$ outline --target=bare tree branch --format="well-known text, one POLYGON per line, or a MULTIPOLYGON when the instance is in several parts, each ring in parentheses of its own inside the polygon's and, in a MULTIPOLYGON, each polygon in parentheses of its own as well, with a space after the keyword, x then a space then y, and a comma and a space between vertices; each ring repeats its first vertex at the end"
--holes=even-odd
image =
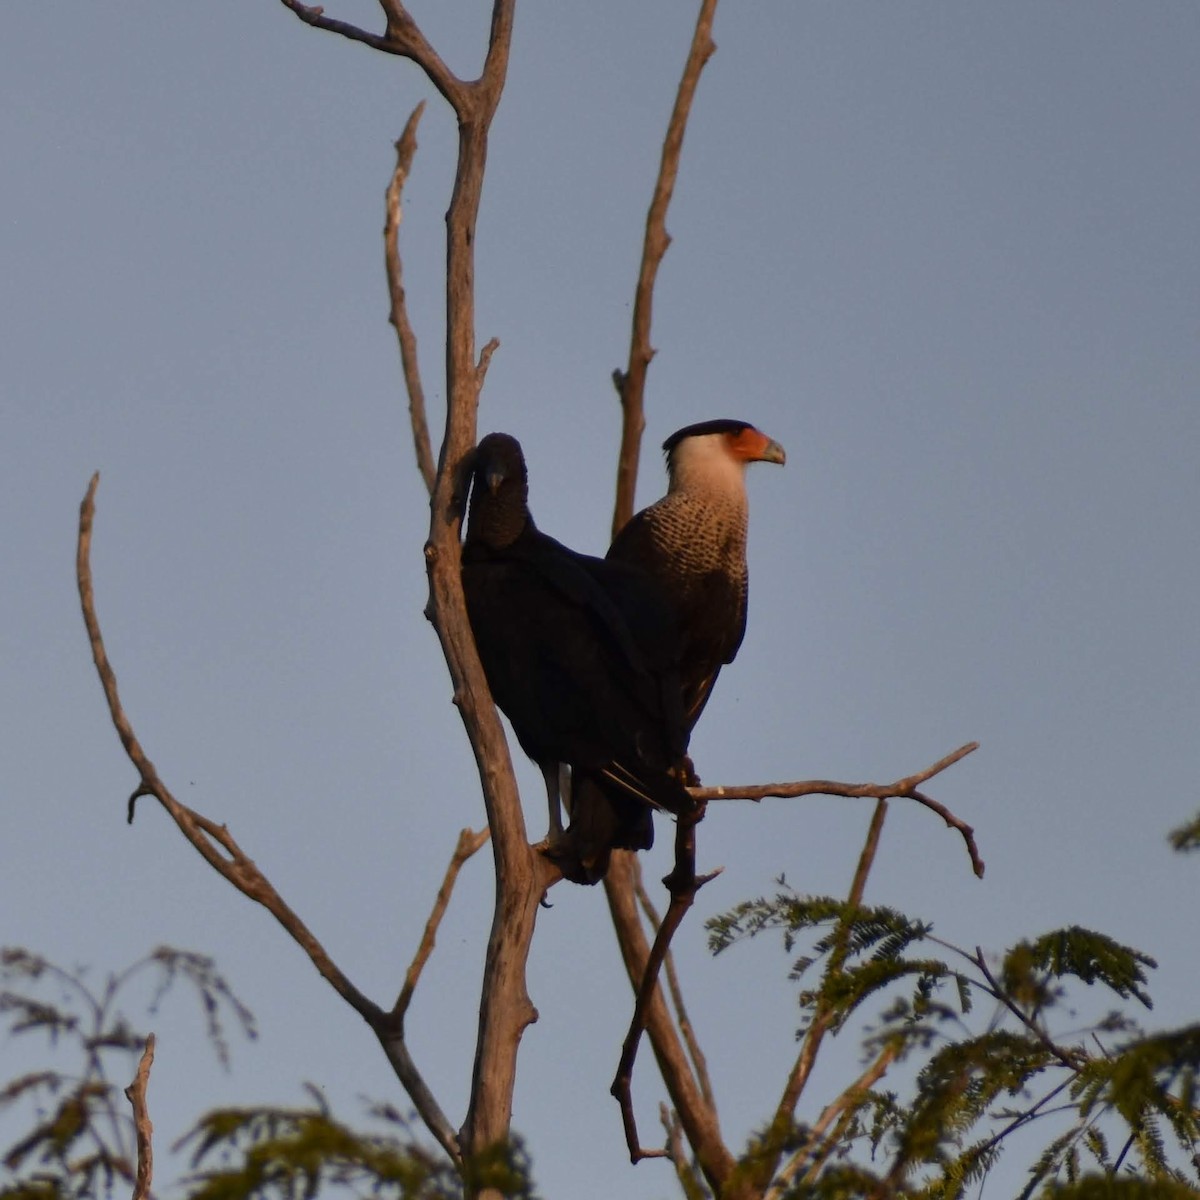
POLYGON ((380 36, 346 22, 326 17, 322 6, 308 6, 297 0, 282 0, 283 4, 304 22, 316 28, 335 33, 350 40, 362 43, 382 52, 408 58, 421 68, 434 86, 460 115, 464 102, 466 86, 449 69, 418 28, 403 5, 396 0, 379 0, 387 18, 386 32, 380 36))
MULTIPOLYGON (((646 1010, 646 1029, 663 1082, 691 1147, 710 1187, 719 1195, 737 1163, 723 1139, 716 1110, 706 1102, 688 1055, 660 989, 655 991, 646 1010)), ((626 971, 635 994, 644 978, 651 948, 639 916, 636 895, 641 883, 641 865, 635 853, 615 850, 603 886, 626 971)))
POLYGON ((492 356, 500 344, 498 339, 493 337, 485 344, 480 353, 476 370, 477 388, 481 391, 492 356))
POLYGON ((515 0, 494 0, 488 48, 483 70, 475 85, 479 90, 489 122, 497 107, 506 80, 509 52, 512 35, 515 7, 515 0))
POLYGON ((675 1169, 676 1176, 685 1200, 711 1200, 711 1193, 708 1191, 689 1157, 683 1136, 682 1127, 676 1114, 665 1104, 660 1104, 659 1111, 660 1121, 665 1131, 667 1156, 675 1169))
POLYGON ((673 870, 664 880, 671 897, 667 912, 659 928, 647 959, 643 975, 638 985, 634 1013, 622 1050, 616 1075, 610 1090, 619 1103, 631 1162, 636 1163, 644 1158, 663 1157, 669 1153, 663 1149, 645 1149, 640 1144, 632 1102, 631 1086, 633 1069, 641 1036, 648 1026, 650 1002, 656 997, 658 976, 673 937, 700 888, 719 872, 697 877, 695 869, 695 828, 703 816, 704 808, 701 804, 694 813, 680 815, 676 821, 675 861, 673 870))
MULTIPOLYGON (((701 1049, 686 1009, 683 994, 676 971, 672 952, 668 949, 663 962, 676 1025, 684 1041, 692 1067, 706 1104, 715 1112, 716 1102, 708 1072, 706 1059, 701 1049)), ((645 888, 639 872, 636 881, 636 896, 652 928, 658 930, 661 924, 661 919, 645 888)))
POLYGON ((136 1178, 131 1200, 145 1200, 149 1197, 153 1174, 153 1125, 149 1115, 146 1096, 149 1074, 154 1058, 156 1036, 152 1032, 147 1038, 133 1081, 124 1091, 132 1107, 136 1137, 137 1153, 136 1178))
POLYGON ((486 828, 476 832, 468 828, 461 831, 453 854, 426 925, 420 944, 406 975, 405 982, 391 1014, 401 1028, 421 973, 434 948, 437 930, 448 906, 456 880, 462 865, 482 847, 490 836, 490 830, 486 828))
POLYGON ((848 1124, 852 1120, 863 1097, 883 1076, 899 1053, 899 1042, 893 1041, 884 1046, 876 1058, 860 1076, 835 1099, 827 1105, 816 1122, 809 1131, 804 1143, 778 1172, 762 1200, 782 1200, 797 1174, 807 1166, 805 1173, 806 1182, 814 1182, 816 1173, 841 1141, 848 1124), (837 1124, 831 1136, 825 1136, 830 1126, 836 1120, 837 1124))
POLYGON ((716 48, 711 33, 717 0, 702 0, 698 17, 663 146, 658 176, 647 217, 640 271, 635 291, 630 351, 626 370, 613 373, 622 408, 622 438, 618 461, 617 486, 612 529, 614 537, 632 516, 644 423, 644 394, 647 369, 655 352, 650 343, 653 295, 660 263, 671 241, 664 223, 675 185, 685 130, 701 72, 716 48))
POLYGON ((138 740, 120 702, 115 675, 109 661, 96 615, 90 565, 90 548, 94 515, 94 496, 100 477, 95 473, 81 507, 77 557, 77 576, 83 613, 92 650, 113 721, 128 756, 140 775, 140 784, 133 796, 151 795, 161 803, 189 841, 210 865, 243 893, 268 909, 307 953, 320 973, 359 1013, 371 1012, 373 1005, 337 968, 315 937, 285 903, 249 857, 245 855, 224 825, 219 825, 179 802, 165 785, 138 740))
POLYGON ((291 909, 226 828, 178 801, 162 779, 141 745, 121 704, 115 675, 108 658, 96 612, 90 561, 90 552, 99 472, 95 473, 81 505, 77 549, 77 579, 83 615, 94 660, 106 698, 112 720, 127 755, 139 775, 139 783, 129 801, 129 820, 133 817, 134 802, 141 796, 153 796, 166 810, 185 837, 213 868, 247 897, 267 909, 302 950, 334 990, 364 1018, 380 1040, 399 1079, 430 1132, 455 1161, 460 1158, 457 1137, 404 1047, 402 1033, 392 1028, 389 1017, 348 979, 299 916, 291 909))
MULTIPOLYGON (((400 0, 379 0, 388 25, 383 38, 326 19, 320 9, 285 0, 285 5, 309 23, 416 61, 457 114, 459 135, 457 169, 447 214, 446 321, 446 423, 431 495, 431 519, 425 554, 430 595, 426 610, 441 643, 457 704, 478 766, 495 861, 497 896, 485 962, 475 1060, 469 1106, 459 1140, 466 1160, 509 1139, 518 1047, 524 1030, 538 1016, 526 992, 526 966, 541 896, 560 873, 529 846, 510 755, 474 644, 461 585, 459 533, 466 488, 465 467, 476 437, 478 397, 495 343, 493 338, 476 360, 474 313, 474 245, 490 125, 505 84, 516 0, 494 0, 487 54, 479 79, 465 83, 450 72, 400 0)), ((390 1055, 404 1051, 400 1027, 388 1028, 393 1037, 380 1040, 390 1055)), ((493 1189, 483 1188, 480 1197, 499 1195, 493 1189)))
POLYGON ((386 210, 384 231, 385 261, 390 301, 389 320, 397 334, 406 389, 409 397, 410 418, 418 467, 428 493, 433 494, 436 472, 426 414, 425 397, 419 369, 416 337, 408 316, 398 239, 402 213, 401 199, 417 146, 416 131, 425 106, 423 100, 413 111, 395 145, 397 156, 396 166, 386 191, 386 210))
MULTIPOLYGON (((789 1120, 811 1072, 817 1051, 832 1018, 833 1009, 823 1005, 810 1027, 778 1107, 776 1116, 778 1121, 789 1120)), ((887 799, 881 797, 877 802, 847 899, 847 908, 851 914, 860 907, 868 876, 875 859, 888 807, 887 799)), ((840 973, 848 951, 850 923, 848 918, 843 920, 838 931, 836 945, 831 954, 828 974, 840 973)))
MULTIPOLYGON (((458 707, 478 765, 496 865, 496 902, 486 955, 471 1095, 460 1141, 466 1158, 509 1140, 517 1057, 522 1034, 537 1015, 526 989, 526 967, 541 895, 558 872, 529 846, 510 755, 471 634, 461 585, 459 532, 465 493, 465 466, 476 437, 478 397, 485 360, 476 360, 474 317, 474 245, 490 123, 503 90, 510 48, 515 0, 494 0, 488 53, 480 80, 463 86, 455 108, 459 118, 458 166, 447 216, 446 367, 447 401, 446 425, 432 502, 430 531, 425 550, 430 593, 427 610, 441 643, 458 707)), ((391 0, 389 26, 406 17, 401 6, 391 0)))
POLYGON ((285 6, 307 24, 323 30, 336 33, 350 40, 360 42, 382 52, 397 54, 401 51, 392 44, 386 35, 373 34, 347 22, 325 17, 323 6, 309 6, 301 3, 297 0, 282 0, 285 6))
POLYGON ((975 876, 983 878, 985 867, 974 838, 974 829, 952 813, 948 808, 917 790, 919 786, 978 749, 979 742, 969 742, 924 770, 886 785, 845 783, 829 780, 814 780, 756 785, 731 785, 688 789, 693 796, 704 801, 741 799, 756 801, 766 798, 792 798, 810 795, 883 799, 897 798, 913 800, 939 815, 948 827, 958 831, 963 838, 975 876))
MULTIPOLYGON (((642 886, 637 862, 626 864, 626 855, 613 855, 616 868, 605 881, 613 921, 629 973, 639 998, 613 1090, 621 1106, 627 1141, 633 1161, 653 1155, 639 1145, 628 1091, 640 1022, 652 1041, 663 1077, 694 1151, 711 1186, 719 1192, 732 1169, 732 1159, 720 1138, 715 1108, 703 1077, 703 1057, 683 1010, 675 1022, 657 992, 646 999, 647 980, 658 972, 653 958, 660 947, 665 962, 663 925, 659 927, 654 952, 647 946, 633 905, 624 902, 622 893, 632 889, 656 924, 656 914, 642 886)), ((976 874, 982 876, 983 868, 971 828, 917 788, 975 750, 978 743, 968 743, 927 768, 888 785, 850 784, 825 779, 792 783, 690 789, 699 800, 826 794, 877 799, 877 809, 851 891, 851 903, 858 904, 876 849, 888 798, 910 798, 932 809, 963 836, 976 874)), ((772 1128, 780 1131, 789 1123, 833 1014, 820 1012, 811 1026, 783 1093, 772 1128)), ((667 946, 686 908, 673 897, 674 925, 665 936, 667 946)), ((769 1172, 756 1183, 759 1191, 770 1181, 769 1172)), ((746 1197, 756 1194, 747 1184, 746 1197)))
MULTIPOLYGON (((747 1196, 760 1195, 772 1179, 792 1125, 795 1108, 810 1076, 823 1040, 836 1017, 834 1006, 822 999, 818 1004, 784 1088, 781 1098, 750 1172, 752 1185, 746 1192, 747 1196)), ((847 900, 848 914, 839 927, 826 973, 826 977, 840 973, 849 949, 850 915, 860 907, 868 876, 875 859, 888 805, 887 798, 878 798, 847 900)))

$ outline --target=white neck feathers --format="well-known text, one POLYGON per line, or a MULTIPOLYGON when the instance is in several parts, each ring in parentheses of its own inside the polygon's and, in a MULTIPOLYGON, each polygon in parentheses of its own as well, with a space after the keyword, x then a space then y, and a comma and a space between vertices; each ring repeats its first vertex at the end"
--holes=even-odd
POLYGON ((668 464, 670 492, 704 492, 714 500, 721 498, 745 505, 745 462, 731 455, 725 434, 715 433, 685 439, 673 449, 668 464))

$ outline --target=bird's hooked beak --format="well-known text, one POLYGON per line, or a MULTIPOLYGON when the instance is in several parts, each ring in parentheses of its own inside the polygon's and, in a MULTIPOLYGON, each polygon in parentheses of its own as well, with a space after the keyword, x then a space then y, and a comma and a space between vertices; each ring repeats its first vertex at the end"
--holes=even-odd
POLYGON ((761 461, 784 465, 786 461, 786 453, 781 444, 772 439, 766 439, 766 443, 758 456, 761 461))
POLYGON ((731 441, 734 456, 747 463, 760 461, 783 465, 787 459, 782 445, 752 426, 747 426, 731 441))
POLYGON ((498 464, 491 464, 484 470, 484 478, 489 491, 494 497, 508 477, 503 467, 498 464))

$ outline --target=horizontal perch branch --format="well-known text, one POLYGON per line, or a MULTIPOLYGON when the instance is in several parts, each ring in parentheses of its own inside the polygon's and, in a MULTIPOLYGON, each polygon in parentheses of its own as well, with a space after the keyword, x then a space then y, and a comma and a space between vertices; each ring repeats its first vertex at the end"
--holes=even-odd
POLYGON ((960 747, 928 768, 890 784, 855 784, 823 779, 756 785, 727 785, 689 789, 694 797, 701 800, 749 800, 757 802, 767 798, 794 798, 811 795, 823 795, 848 798, 911 799, 937 814, 949 828, 957 830, 963 837, 975 876, 983 878, 985 866, 976 846, 973 827, 964 822, 946 807, 918 790, 919 786, 978 749, 979 742, 970 742, 960 747))

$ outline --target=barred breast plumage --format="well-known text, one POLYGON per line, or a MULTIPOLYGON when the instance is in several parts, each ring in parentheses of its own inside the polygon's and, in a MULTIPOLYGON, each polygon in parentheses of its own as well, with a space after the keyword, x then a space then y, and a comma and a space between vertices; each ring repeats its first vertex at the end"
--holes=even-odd
POLYGON ((744 638, 748 589, 746 554, 748 507, 744 477, 746 465, 751 461, 785 462, 783 447, 743 421, 719 420, 682 428, 664 443, 669 477, 668 494, 630 520, 614 540, 607 558, 638 566, 660 581, 676 613, 681 633, 683 702, 690 730, 707 702, 720 668, 733 660, 744 638))

